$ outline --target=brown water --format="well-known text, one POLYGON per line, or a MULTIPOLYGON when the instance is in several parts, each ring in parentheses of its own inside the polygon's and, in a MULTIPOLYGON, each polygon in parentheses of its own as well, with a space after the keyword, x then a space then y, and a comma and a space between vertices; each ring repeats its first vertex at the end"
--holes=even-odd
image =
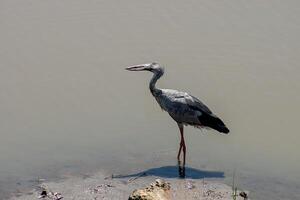
POLYGON ((229 182, 235 170, 239 185, 251 191, 252 196, 258 199, 299 199, 300 179, 300 136, 299 132, 300 50, 300 1, 281 1, 242 0, 220 1, 132 1, 26 0, 0 0, 0 7, 0 171, 0 196, 38 177, 54 177, 61 171, 67 173, 75 169, 106 170, 113 172, 128 172, 134 169, 145 169, 175 164, 175 158, 179 140, 179 133, 176 125, 169 116, 161 111, 148 90, 148 82, 151 74, 128 72, 123 69, 129 65, 155 61, 166 67, 166 73, 158 85, 163 88, 172 88, 187 91, 200 98, 227 123, 232 133, 227 136, 217 134, 213 131, 186 128, 186 138, 188 145, 187 164, 195 168, 219 170, 226 173, 229 182))

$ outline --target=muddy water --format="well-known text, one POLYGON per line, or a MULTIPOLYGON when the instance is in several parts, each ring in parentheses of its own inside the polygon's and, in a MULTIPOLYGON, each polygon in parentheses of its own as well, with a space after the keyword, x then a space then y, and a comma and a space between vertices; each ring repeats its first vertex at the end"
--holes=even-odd
POLYGON ((110 172, 128 173, 134 171, 177 164, 175 158, 179 140, 179 133, 176 125, 167 114, 162 112, 148 91, 148 81, 151 74, 128 72, 123 69, 129 65, 155 61, 164 66, 166 73, 158 85, 163 88, 172 88, 187 91, 200 98, 218 115, 223 119, 231 130, 231 134, 227 136, 220 135, 213 131, 185 128, 188 147, 187 165, 204 170, 217 170, 225 173, 228 183, 235 172, 239 186, 249 190, 256 199, 299 199, 300 177, 299 135, 300 70, 299 65, 300 5, 298 1, 202 1, 89 1, 69 0, 65 1, 51 0, 40 1, 2 0, 0 4, 0 153, 0 197, 27 183, 31 183, 39 177, 49 178, 72 171, 78 172, 101 169, 110 172))

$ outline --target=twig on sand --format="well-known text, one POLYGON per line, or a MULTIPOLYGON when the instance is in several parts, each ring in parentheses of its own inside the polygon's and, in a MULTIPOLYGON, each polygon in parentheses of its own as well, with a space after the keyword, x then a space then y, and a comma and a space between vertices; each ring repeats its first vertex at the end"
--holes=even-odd
MULTIPOLYGON (((140 173, 134 177, 129 179, 127 182, 128 183, 130 183, 138 179, 139 178, 140 178, 147 175, 147 173, 145 172, 141 173, 140 173)), ((113 175, 104 178, 105 180, 109 179, 120 178, 124 178, 129 176, 125 175, 117 175, 111 174, 113 175)))
POLYGON ((115 178, 114 177, 113 173, 111 176, 108 176, 104 178, 104 180, 111 179, 115 178))
POLYGON ((144 173, 141 173, 135 177, 132 178, 127 181, 129 183, 130 183, 138 179, 139 178, 147 175, 146 172, 142 172, 144 173))

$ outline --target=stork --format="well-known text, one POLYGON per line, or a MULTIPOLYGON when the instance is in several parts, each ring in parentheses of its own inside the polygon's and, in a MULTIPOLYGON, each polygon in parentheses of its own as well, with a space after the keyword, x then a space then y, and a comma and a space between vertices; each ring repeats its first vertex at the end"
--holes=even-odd
POLYGON ((162 77, 164 73, 164 68, 157 63, 150 63, 146 64, 143 64, 131 66, 126 68, 126 70, 133 71, 148 71, 153 73, 153 76, 149 84, 149 88, 152 94, 161 108, 169 114, 177 123, 180 133, 181 139, 177 157, 178 162, 180 163, 180 155, 183 150, 183 166, 185 166, 186 158, 186 147, 184 137, 184 126, 189 125, 193 126, 197 128, 210 128, 215 130, 221 133, 228 134, 229 130, 220 118, 219 118, 203 103, 197 98, 185 92, 169 89, 161 89, 156 87, 156 83, 158 79, 162 77))

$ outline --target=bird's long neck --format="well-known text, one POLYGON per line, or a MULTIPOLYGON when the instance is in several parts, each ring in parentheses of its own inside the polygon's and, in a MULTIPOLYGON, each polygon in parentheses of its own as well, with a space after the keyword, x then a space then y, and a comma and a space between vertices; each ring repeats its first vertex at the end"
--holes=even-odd
POLYGON ((157 96, 161 93, 161 89, 157 88, 156 85, 157 80, 163 76, 163 72, 156 72, 155 74, 154 72, 152 79, 150 80, 149 87, 151 92, 153 96, 157 96))

